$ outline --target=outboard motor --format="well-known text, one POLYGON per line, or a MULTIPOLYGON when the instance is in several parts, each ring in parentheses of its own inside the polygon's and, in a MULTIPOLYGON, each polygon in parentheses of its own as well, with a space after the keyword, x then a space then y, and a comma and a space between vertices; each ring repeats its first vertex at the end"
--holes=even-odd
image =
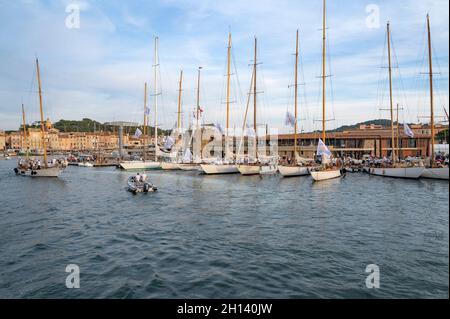
POLYGON ((19 171, 18 168, 14 168, 14 171, 16 175, 19 175, 19 171))

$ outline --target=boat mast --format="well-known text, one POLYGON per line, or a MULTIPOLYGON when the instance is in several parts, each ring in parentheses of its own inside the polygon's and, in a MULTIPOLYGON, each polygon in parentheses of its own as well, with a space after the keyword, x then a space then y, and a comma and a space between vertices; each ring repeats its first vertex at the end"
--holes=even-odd
POLYGON ((196 113, 197 129, 199 128, 199 124, 200 110, 200 85, 201 71, 202 67, 199 67, 198 70, 197 87, 197 108, 196 113))
POLYGON ((400 158, 400 138, 399 140, 400 132, 399 116, 399 112, 400 106, 401 105, 397 104, 396 115, 396 130, 397 134, 396 139, 396 144, 399 160, 400 158))
POLYGON ((396 163, 395 146, 395 141, 394 120, 393 99, 392 75, 391 49, 390 23, 391 22, 388 22, 387 25, 387 33, 388 51, 389 73, 389 84, 390 104, 391 126, 391 135, 392 157, 392 161, 394 165, 396 163))
POLYGON ((254 60, 253 71, 254 75, 253 80, 253 88, 254 116, 254 130, 255 134, 256 152, 256 157, 258 160, 258 144, 257 123, 257 39, 255 36, 254 43, 254 60))
POLYGON ((40 73, 39 62, 37 58, 36 61, 37 74, 38 84, 39 99, 40 107, 41 127, 41 136, 43 148, 44 162, 45 168, 49 167, 48 166, 47 159, 47 154, 45 136, 45 127, 43 110, 42 91, 40 75, 40 73))
POLYGON ((228 133, 230 126, 230 92, 231 88, 230 87, 231 65, 231 56, 232 40, 232 36, 230 31, 229 35, 227 53, 227 90, 226 111, 226 127, 225 146, 226 148, 225 153, 225 157, 227 157, 228 153, 228 133))
POLYGON ((24 106, 22 103, 22 110, 23 128, 23 132, 24 136, 23 140, 25 144, 26 150, 26 157, 28 161, 29 155, 29 149, 27 133, 26 124, 26 120, 24 106))
POLYGON ((183 70, 181 70, 180 75, 179 85, 178 104, 178 113, 177 128, 178 130, 177 135, 179 135, 181 130, 181 117, 182 109, 181 111, 182 105, 182 88, 183 74, 183 70))
POLYGON ((323 32, 322 55, 322 107, 322 139, 325 144, 326 142, 326 0, 324 0, 323 3, 323 32))
POLYGON ((154 93, 155 117, 155 144, 154 142, 155 148, 155 161, 157 161, 158 138, 158 116, 157 118, 158 112, 158 92, 157 73, 157 69, 159 65, 158 48, 158 42, 159 38, 155 36, 155 46, 154 51, 155 49, 154 56, 154 78, 155 86, 154 93))
POLYGON ((147 82, 145 82, 144 89, 144 114, 143 131, 144 139, 143 152, 143 156, 144 162, 146 159, 146 155, 147 133, 147 82))
POLYGON ((295 109, 295 116, 294 135, 294 156, 296 157, 298 149, 297 141, 298 127, 298 72, 299 52, 299 32, 297 29, 296 40, 296 45, 295 66, 295 95, 294 99, 295 109))
POLYGON ((428 43, 429 66, 430 89, 430 101, 431 121, 430 119, 431 125, 431 153, 430 157, 431 161, 431 166, 434 166, 435 162, 435 126, 434 119, 435 121, 434 112, 434 103, 433 80, 433 70, 432 55, 431 34, 430 21, 429 14, 427 14, 427 21, 428 43))

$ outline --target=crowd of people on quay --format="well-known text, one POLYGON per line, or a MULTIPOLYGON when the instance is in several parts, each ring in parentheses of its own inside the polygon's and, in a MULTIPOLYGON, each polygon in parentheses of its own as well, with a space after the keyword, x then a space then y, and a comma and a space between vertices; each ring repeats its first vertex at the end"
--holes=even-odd
MULTIPOLYGON (((370 166, 377 167, 389 167, 394 164, 392 158, 385 156, 381 158, 371 156, 363 161, 363 164, 370 166)), ((413 157, 409 156, 402 159, 401 158, 397 160, 397 163, 404 164, 419 166, 431 166, 430 158, 420 157, 413 157)), ((438 154, 436 155, 434 164, 438 167, 449 167, 449 155, 438 154)))

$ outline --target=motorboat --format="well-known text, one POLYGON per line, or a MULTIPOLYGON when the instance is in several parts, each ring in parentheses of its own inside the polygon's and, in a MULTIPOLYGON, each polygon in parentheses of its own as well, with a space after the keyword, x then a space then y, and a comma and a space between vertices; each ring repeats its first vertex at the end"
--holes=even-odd
POLYGON ((127 181, 127 185, 128 191, 129 191, 135 194, 140 193, 146 193, 153 192, 157 191, 157 187, 152 184, 151 182, 147 181, 138 181, 136 176, 130 176, 127 181))

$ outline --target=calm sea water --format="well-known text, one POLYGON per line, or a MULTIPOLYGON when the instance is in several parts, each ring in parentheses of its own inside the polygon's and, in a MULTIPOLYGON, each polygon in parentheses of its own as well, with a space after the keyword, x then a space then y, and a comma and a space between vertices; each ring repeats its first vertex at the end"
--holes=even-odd
POLYGON ((0 298, 299 298, 449 298, 449 183, 440 181, 411 181, 372 177, 362 174, 347 175, 345 179, 313 184, 310 178, 282 179, 278 177, 205 176, 183 172, 152 172, 150 177, 159 188, 158 193, 134 196, 124 189, 129 173, 110 168, 100 169, 69 167, 60 179, 31 179, 13 175, 14 161, 0 161, 0 298), (78 264, 81 272, 81 289, 66 289, 67 264, 78 264), (369 263, 380 266, 380 290, 366 289, 366 267, 369 263))

